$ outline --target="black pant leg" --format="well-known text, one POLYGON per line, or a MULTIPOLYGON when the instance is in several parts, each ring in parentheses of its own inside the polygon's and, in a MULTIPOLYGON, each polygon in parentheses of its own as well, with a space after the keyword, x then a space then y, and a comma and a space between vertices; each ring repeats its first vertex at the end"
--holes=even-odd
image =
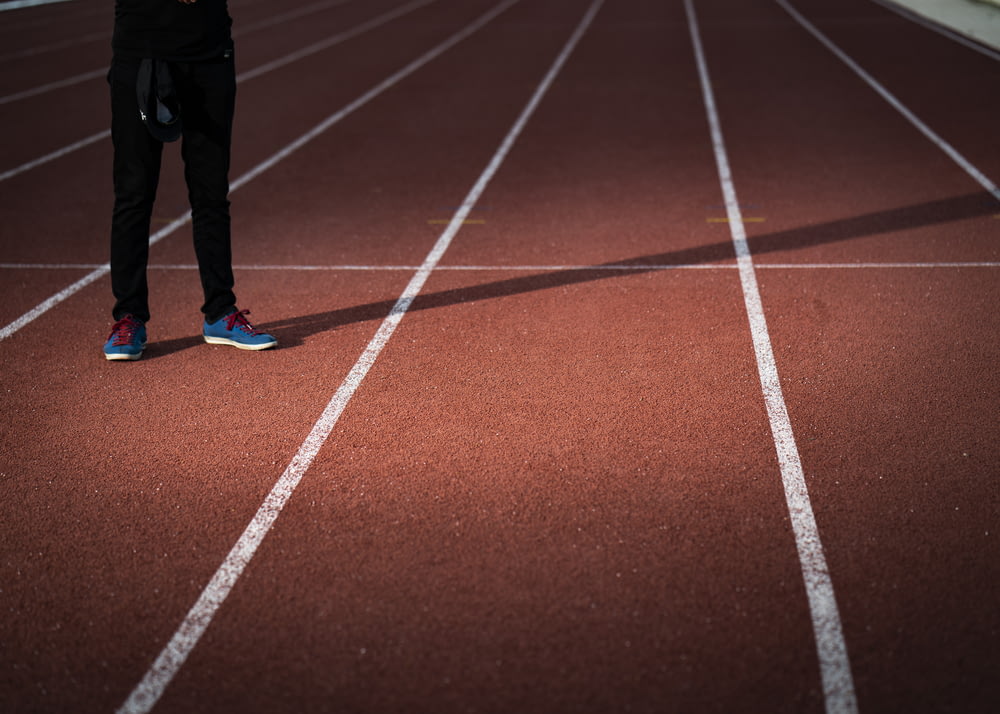
POLYGON ((228 175, 236 89, 234 61, 231 54, 218 60, 180 65, 175 82, 181 99, 183 130, 182 154, 192 213, 193 239, 205 301, 201 310, 212 323, 236 306, 232 266, 231 229, 228 175))
POLYGON ((162 151, 162 145, 149 134, 139 116, 136 88, 138 62, 114 58, 108 77, 110 86, 112 122, 114 206, 112 219, 110 257, 112 289, 116 301, 112 313, 116 320, 129 313, 144 321, 149 320, 147 270, 151 216, 159 179, 162 151))

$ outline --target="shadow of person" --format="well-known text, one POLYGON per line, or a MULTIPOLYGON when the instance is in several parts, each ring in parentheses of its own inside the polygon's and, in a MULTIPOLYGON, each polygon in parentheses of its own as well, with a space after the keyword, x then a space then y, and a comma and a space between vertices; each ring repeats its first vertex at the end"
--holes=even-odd
POLYGON ((199 335, 194 336, 158 341, 149 341, 143 353, 142 360, 147 361, 170 355, 188 349, 205 344, 203 338, 199 335))
MULTIPOLYGON (((732 241, 728 239, 707 245, 648 255, 598 265, 567 268, 508 278, 462 288, 456 288, 418 295, 405 309, 409 311, 426 310, 479 301, 496 299, 539 291, 692 265, 733 264, 736 258, 732 241)), ((880 234, 910 230, 925 226, 990 215, 997 212, 996 198, 984 191, 915 205, 897 208, 751 237, 747 241, 751 254, 757 256, 784 251, 792 251, 880 234)), ((268 322, 257 327, 277 337, 280 348, 300 345, 310 336, 355 323, 383 320, 397 305, 397 298, 268 322)), ((154 354, 161 355, 202 343, 199 337, 169 341, 156 346, 154 354)))

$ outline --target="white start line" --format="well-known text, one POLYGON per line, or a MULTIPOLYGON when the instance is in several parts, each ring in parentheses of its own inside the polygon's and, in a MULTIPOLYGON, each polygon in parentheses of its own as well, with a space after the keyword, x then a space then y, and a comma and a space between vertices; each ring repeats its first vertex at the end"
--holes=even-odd
MULTIPOLYGON (((677 270, 740 270, 737 263, 623 263, 619 265, 609 263, 598 265, 440 265, 435 269, 457 272, 506 273, 552 273, 572 271, 647 272, 677 270)), ((948 261, 942 262, 888 263, 867 262, 863 263, 754 263, 755 270, 883 270, 979 268, 1000 268, 1000 261, 948 261)), ((301 273, 338 272, 409 273, 421 269, 419 265, 236 265, 232 269, 236 271, 264 271, 301 273)), ((104 266, 99 263, 0 263, 0 270, 99 270, 104 266)), ((193 263, 149 263, 147 270, 197 270, 198 266, 193 263)))
MULTIPOLYGON (((738 264, 729 263, 682 264, 674 263, 625 263, 592 265, 580 264, 527 265, 506 264, 502 265, 438 265, 436 271, 503 272, 615 271, 726 270, 739 270, 738 264)), ((867 262, 833 263, 755 263, 755 270, 768 270, 923 269, 999 268, 1000 261, 946 261, 942 262, 867 262)), ((278 264, 234 264, 233 270, 240 271, 337 272, 413 272, 420 268, 416 265, 373 265, 351 264, 328 265, 278 264)), ((103 264, 91 263, 0 263, 0 269, 19 270, 93 270, 102 268, 103 264)), ((158 264, 152 263, 147 266, 147 270, 182 271, 194 271, 198 269, 197 264, 158 264)))

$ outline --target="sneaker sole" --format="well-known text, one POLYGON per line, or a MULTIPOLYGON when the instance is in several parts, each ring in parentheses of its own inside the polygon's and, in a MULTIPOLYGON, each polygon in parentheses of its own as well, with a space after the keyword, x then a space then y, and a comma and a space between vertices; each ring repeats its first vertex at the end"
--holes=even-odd
POLYGON ((105 358, 110 361, 134 361, 140 359, 142 355, 141 351, 139 354, 110 353, 105 353, 105 358))
POLYGON ((235 347, 242 350, 257 351, 268 349, 277 346, 277 341, 273 341, 259 344, 247 344, 238 342, 227 338, 203 336, 205 342, 211 344, 227 345, 235 347))

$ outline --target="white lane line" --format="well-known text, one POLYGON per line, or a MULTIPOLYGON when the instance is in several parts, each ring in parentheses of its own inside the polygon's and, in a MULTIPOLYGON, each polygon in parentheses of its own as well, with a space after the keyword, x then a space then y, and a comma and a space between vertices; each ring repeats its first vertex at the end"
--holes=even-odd
MULTIPOLYGON (((110 272, 110 263, 105 263, 95 269, 87 275, 60 291, 45 300, 7 325, 0 329, 0 341, 6 339, 57 305, 110 272)), ((178 218, 150 237, 150 245, 157 243, 161 239, 189 221, 191 216, 189 211, 187 214, 178 218)))
POLYGON ((75 151, 110 137, 111 134, 110 129, 106 129, 41 157, 35 159, 9 170, 0 173, 0 182, 8 179, 50 162, 75 151))
MULTIPOLYGON (((504 272, 611 271, 729 270, 739 270, 738 264, 728 263, 686 264, 652 264, 548 265, 438 265, 436 271, 504 272)), ((999 268, 1000 262, 981 262, 874 262, 838 263, 754 263, 757 270, 775 269, 780 270, 902 269, 999 268)), ((378 265, 340 264, 326 265, 236 264, 232 267, 238 271, 343 272, 362 271, 411 272, 420 268, 415 265, 378 265)), ((101 268, 103 264, 87 263, 0 263, 0 269, 19 270, 91 270, 101 268)), ((165 264, 149 263, 148 270, 197 270, 197 264, 165 264)))
POLYGON ((325 0, 300 7, 290 11, 272 16, 254 23, 236 24, 233 29, 233 38, 239 37, 263 29, 267 29, 279 24, 292 20, 297 19, 348 3, 353 0, 325 0))
POLYGON ((430 4, 438 0, 417 0, 380 15, 349 30, 319 42, 307 46, 274 61, 261 65, 238 76, 238 81, 244 81, 264 74, 339 44, 430 4))
POLYGON ((784 0, 776 0, 777 4, 787 12, 805 29, 864 81, 926 137, 948 156, 973 179, 1000 201, 1000 188, 952 146, 929 127, 881 84, 795 9, 784 0))
POLYGON ((0 106, 10 103, 42 94, 58 89, 70 86, 95 79, 106 75, 108 71, 107 67, 90 71, 61 80, 55 81, 26 90, 12 94, 0 97, 0 106))
POLYGON ((787 506, 792 524, 811 615, 827 712, 831 714, 853 714, 858 711, 847 649, 834 592, 805 480, 801 462, 781 388, 766 321, 724 142, 694 9, 691 0, 684 0, 694 47, 720 182, 725 201, 760 378, 781 473, 787 506))
MULTIPOLYGON (((532 272, 541 271, 555 272, 560 271, 659 271, 682 270, 739 270, 739 264, 714 263, 710 264, 612 264, 590 265, 498 265, 494 266, 462 265, 439 266, 437 270, 448 271, 528 271, 532 272)), ((867 263, 791 263, 755 264, 756 269, 811 269, 894 269, 917 268, 1000 268, 1000 262, 957 262, 887 263, 869 262, 867 263)), ((380 268, 365 266, 332 266, 328 268, 303 266, 304 269, 352 269, 363 270, 380 268)), ((242 269, 253 270, 281 269, 281 266, 242 266, 242 269)))
POLYGON ((42 270, 92 270, 101 267, 102 264, 90 263, 54 263, 50 264, 44 263, 0 263, 0 269, 20 270, 27 269, 33 270, 37 269, 42 270))
MULTIPOLYGON (((332 47, 434 2, 438 0, 415 0, 415 1, 385 13, 356 27, 279 59, 237 75, 237 83, 259 76, 310 55, 332 47)), ((0 173, 1 182, 109 137, 112 133, 108 129, 9 170, 0 173)), ((54 85, 65 86, 82 78, 89 79, 106 74, 106 68, 55 83, 47 88, 54 88, 54 85)), ((7 97, 0 97, 0 105, 11 97, 20 98, 39 93, 34 90, 7 97)))
MULTIPOLYGON (((253 23, 233 27, 233 37, 235 38, 255 31, 272 27, 278 24, 336 7, 352 1, 353 0, 329 0, 315 3, 253 23)), ((100 31, 44 45, 37 45, 28 49, 0 55, 0 62, 34 56, 111 38, 112 31, 100 31)), ((40 94, 53 89, 78 83, 106 72, 105 68, 48 84, 13 95, 0 98, 0 104, 40 94)))
MULTIPOLYGON (((0 105, 6 104, 85 82, 107 75, 108 67, 103 67, 14 93, 0 97, 0 105)), ((328 48, 353 37, 363 30, 354 29, 337 35, 335 39, 327 39, 262 66, 268 69, 255 68, 236 77, 237 81, 264 73, 328 48)), ((247 26, 233 32, 234 39, 252 32, 269 28, 291 20, 344 4, 350 0, 335 0, 335 2, 322 2, 291 12, 287 12, 247 26)), ((369 30, 396 17, 403 7, 391 10, 364 24, 365 30, 369 30)), ((438 0, 425 0, 405 6, 411 11, 438 0)), ((98 39, 111 36, 106 34, 92 36, 98 39)))
MULTIPOLYGON (((320 135, 345 117, 387 90, 479 29, 514 4, 520 0, 506 0, 458 32, 380 83, 360 97, 326 119, 308 132, 232 182, 230 188, 231 193, 255 178, 320 135)), ((0 341, 4 340, 55 306, 91 283, 110 272, 110 264, 104 264, 85 277, 44 301, 0 330, 0 341)), ((190 220, 191 215, 189 211, 150 237, 150 246, 154 245, 190 220)))
POLYGON ((64 49, 78 45, 101 40, 110 39, 113 34, 109 31, 102 31, 84 35, 80 35, 68 40, 59 41, 44 45, 37 45, 27 49, 21 50, 6 54, 0 56, 0 62, 35 56, 49 52, 64 49))
POLYGON ((875 262, 851 263, 804 263, 800 264, 780 263, 767 264, 755 263, 756 269, 853 269, 908 269, 917 268, 922 269, 953 268, 995 268, 1000 267, 1000 262, 987 262, 889 262, 885 263, 875 262))
POLYGON ((290 498, 367 374, 463 224, 465 219, 503 162, 519 135, 604 1, 594 0, 588 10, 480 176, 370 342, 331 399, 309 434, 243 533, 165 648, 118 712, 122 714, 139 714, 147 712, 153 707, 197 643, 290 498))
POLYGON ((18 9, 65 2, 70 0, 7 0, 9 1, 0 3, 0 12, 18 9))
MULTIPOLYGON (((231 190, 237 189, 291 154, 354 111, 445 52, 452 47, 465 39, 520 0, 506 0, 460 31, 385 80, 363 95, 332 115, 295 141, 233 182, 231 190)), ((424 4, 428 0, 421 0, 424 4)))

